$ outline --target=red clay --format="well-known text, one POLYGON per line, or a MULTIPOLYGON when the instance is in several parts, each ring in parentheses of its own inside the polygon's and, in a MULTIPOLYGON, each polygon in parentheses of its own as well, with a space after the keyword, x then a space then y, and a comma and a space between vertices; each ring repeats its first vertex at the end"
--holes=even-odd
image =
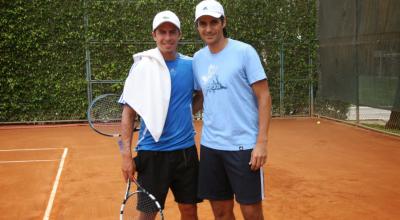
MULTIPOLYGON (((268 162, 265 168, 266 198, 263 202, 265 219, 339 219, 397 219, 400 215, 400 138, 386 135, 322 119, 320 124, 316 124, 316 119, 273 119, 271 127, 268 162)), ((125 186, 120 173, 120 159, 116 140, 98 135, 86 125, 53 127, 5 128, 0 129, 0 150, 28 148, 69 148, 50 219, 108 219, 118 219, 118 211, 123 197, 125 186)), ((0 151, 0 219, 42 219, 57 171, 59 161, 12 163, 1 163, 1 161, 42 160, 60 160, 63 150, 42 151, 0 151)), ((167 200, 165 213, 167 220, 179 219, 177 208, 171 195, 167 200)), ((203 202, 199 207, 199 219, 204 220, 213 219, 208 202, 203 202)), ((237 219, 242 219, 236 204, 237 219)), ((201 125, 199 121, 195 121, 197 131, 201 125)))

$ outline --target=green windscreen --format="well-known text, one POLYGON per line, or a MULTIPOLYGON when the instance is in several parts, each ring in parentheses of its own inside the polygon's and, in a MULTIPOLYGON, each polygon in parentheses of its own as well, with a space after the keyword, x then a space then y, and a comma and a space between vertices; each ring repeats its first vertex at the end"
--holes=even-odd
POLYGON ((319 61, 320 65, 318 90, 319 96, 325 99, 342 101, 350 104, 366 106, 400 112, 400 1, 394 0, 320 0, 318 26, 319 44, 319 61))

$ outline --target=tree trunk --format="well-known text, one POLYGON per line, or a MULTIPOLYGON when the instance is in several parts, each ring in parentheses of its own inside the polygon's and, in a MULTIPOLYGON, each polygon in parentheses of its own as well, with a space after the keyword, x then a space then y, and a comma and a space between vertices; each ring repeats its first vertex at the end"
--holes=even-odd
POLYGON ((385 128, 388 129, 400 129, 400 111, 392 111, 390 115, 390 118, 388 122, 386 123, 385 128))
POLYGON ((389 120, 386 124, 385 127, 387 129, 399 129, 400 131, 400 76, 398 79, 398 84, 395 96, 394 104, 393 105, 389 120))

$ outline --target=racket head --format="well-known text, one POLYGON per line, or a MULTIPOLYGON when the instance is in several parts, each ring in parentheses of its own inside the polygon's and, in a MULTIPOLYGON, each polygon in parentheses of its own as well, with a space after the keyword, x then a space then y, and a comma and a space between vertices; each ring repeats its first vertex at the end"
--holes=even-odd
POLYGON ((120 220, 136 219, 145 220, 164 220, 163 213, 160 205, 154 196, 149 193, 138 184, 133 184, 129 180, 126 193, 125 198, 121 206, 120 216, 120 220), (135 189, 133 192, 130 192, 131 185, 134 185, 135 189))
POLYGON ((97 97, 93 100, 88 109, 87 114, 88 122, 90 127, 95 131, 100 134, 111 137, 119 137, 121 132, 122 105, 118 102, 119 98, 119 95, 110 93, 112 94, 104 94, 97 97))

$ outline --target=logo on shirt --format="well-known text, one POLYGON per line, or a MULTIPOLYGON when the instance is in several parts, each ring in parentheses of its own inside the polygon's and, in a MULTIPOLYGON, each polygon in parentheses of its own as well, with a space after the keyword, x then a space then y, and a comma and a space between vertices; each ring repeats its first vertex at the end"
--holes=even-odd
POLYGON ((226 89, 228 88, 225 86, 219 81, 218 76, 216 76, 207 84, 206 91, 207 94, 211 92, 211 93, 215 93, 217 90, 226 89))
POLYGON ((214 93, 219 90, 223 89, 227 89, 227 87, 222 84, 219 79, 217 73, 218 67, 214 65, 210 65, 208 68, 208 73, 201 77, 201 79, 206 86, 205 85, 206 91, 206 95, 210 93, 214 93))
POLYGON ((218 67, 214 65, 210 64, 212 65, 209 65, 208 69, 207 74, 206 74, 201 77, 201 81, 202 80, 204 84, 207 84, 210 79, 215 76, 218 68, 218 67))

